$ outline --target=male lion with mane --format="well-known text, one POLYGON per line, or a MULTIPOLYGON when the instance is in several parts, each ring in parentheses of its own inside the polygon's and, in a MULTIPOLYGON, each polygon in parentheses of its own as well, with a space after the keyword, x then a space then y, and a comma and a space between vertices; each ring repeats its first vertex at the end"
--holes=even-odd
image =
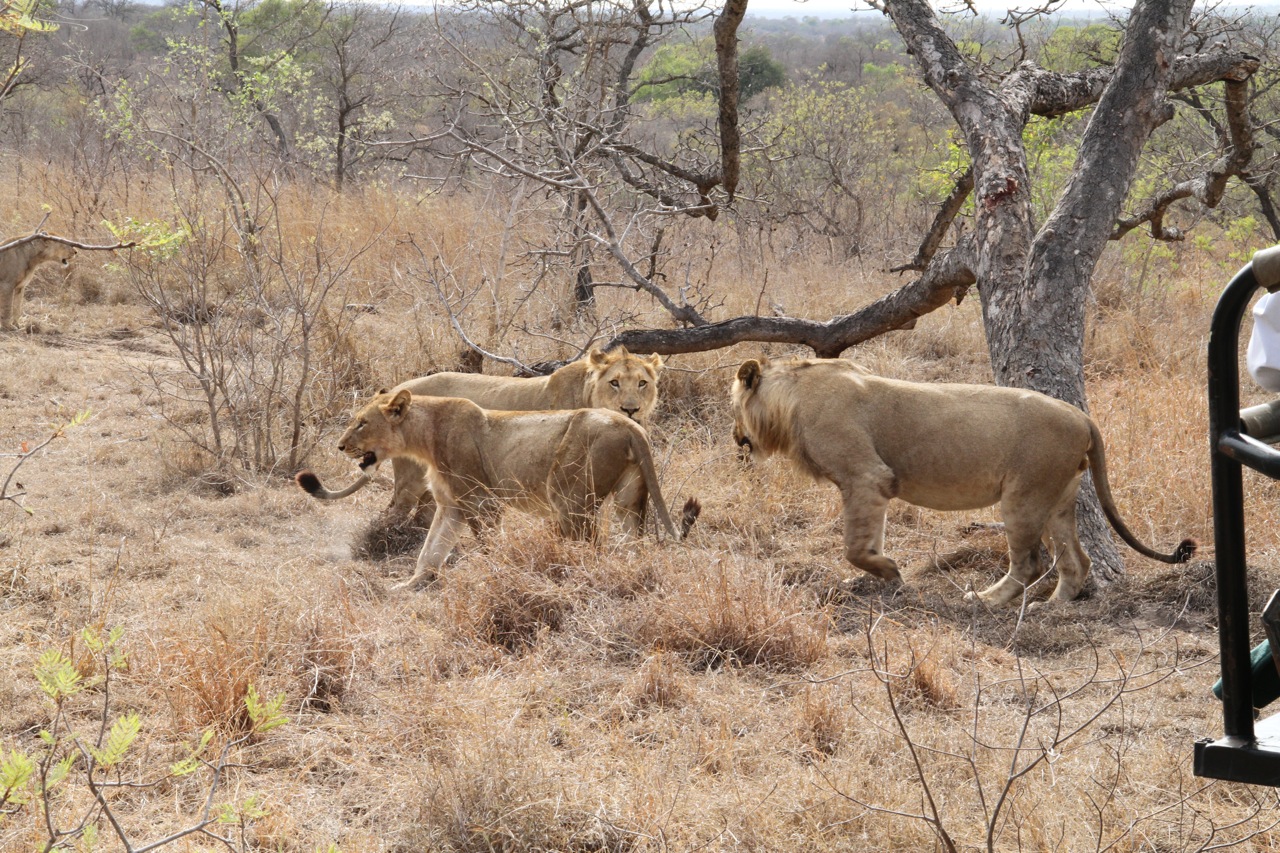
POLYGON ((1078 486, 1085 470, 1092 470, 1096 489, 1109 523, 1130 547, 1149 558, 1168 563, 1187 562, 1197 548, 1194 539, 1183 540, 1171 555, 1160 554, 1139 541, 1120 518, 1110 491, 1101 435, 1095 422, 1078 408, 1034 391, 994 386, 916 383, 879 377, 845 360, 801 359, 773 361, 753 359, 741 364, 731 390, 735 442, 760 458, 781 452, 813 477, 834 482, 842 494, 845 556, 855 566, 886 581, 902 580, 897 563, 883 554, 885 515, 890 498, 937 510, 969 510, 1000 504, 1009 547, 1009 570, 999 581, 975 595, 989 605, 1002 605, 1021 595, 1041 574, 1039 544, 1056 549, 1059 579, 1050 601, 1070 601, 1082 591, 1091 562, 1079 543, 1075 511, 1078 486))
POLYGON ((42 234, 35 234, 0 245, 0 330, 11 331, 16 330, 21 313, 25 287, 34 275, 38 266, 47 262, 58 262, 65 268, 76 254, 74 247, 42 234))
MULTIPOLYGON (((651 497, 660 524, 673 539, 682 539, 701 509, 692 497, 685 505, 681 532, 674 527, 661 493, 646 433, 637 423, 616 412, 599 409, 523 412, 486 410, 466 399, 415 395, 402 389, 377 395, 357 413, 339 441, 339 450, 360 461, 361 469, 375 469, 385 459, 410 458, 424 467, 436 504, 435 514, 412 577, 395 589, 414 588, 444 563, 461 533, 464 521, 477 531, 496 523, 507 504, 555 518, 562 536, 583 540, 595 538, 599 505, 611 494, 622 527, 634 537, 641 533, 646 503, 651 497)), ((300 486, 313 495, 324 490, 315 474, 303 472, 296 477, 300 486)))

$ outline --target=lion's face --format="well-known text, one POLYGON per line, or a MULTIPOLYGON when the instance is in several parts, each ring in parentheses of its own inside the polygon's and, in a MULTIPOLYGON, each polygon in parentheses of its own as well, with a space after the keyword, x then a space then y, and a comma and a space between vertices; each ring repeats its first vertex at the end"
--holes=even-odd
POLYGON ((369 403, 357 412, 339 440, 338 449, 350 457, 360 459, 360 468, 372 473, 384 461, 400 452, 404 443, 400 426, 407 415, 412 396, 409 391, 401 391, 394 394, 380 393, 369 403))
POLYGON ((624 346, 605 353, 593 350, 589 356, 588 399, 591 407, 608 409, 619 412, 645 426, 657 405, 657 383, 662 364, 662 356, 655 354, 643 357, 629 353, 624 346))
POLYGON ((45 245, 38 255, 38 260, 42 262, 58 262, 64 267, 68 266, 70 261, 76 256, 77 252, 75 248, 62 243, 46 240, 45 245))
POLYGON ((734 419, 733 439, 739 450, 739 457, 742 461, 767 459, 780 445, 781 437, 775 434, 773 418, 761 419, 756 399, 761 381, 769 361, 752 359, 745 362, 740 366, 732 385, 730 395, 730 407, 734 419))

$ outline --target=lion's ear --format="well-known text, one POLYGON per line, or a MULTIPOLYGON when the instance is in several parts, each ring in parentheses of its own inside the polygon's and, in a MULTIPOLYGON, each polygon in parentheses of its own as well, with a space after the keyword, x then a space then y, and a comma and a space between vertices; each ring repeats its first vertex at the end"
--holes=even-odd
POLYGON ((737 380, 748 390, 753 390, 758 383, 762 372, 762 367, 759 361, 752 359, 743 363, 739 368, 737 372, 737 380))
POLYGON ((602 350, 597 347, 593 347, 588 354, 588 359, 592 367, 601 368, 609 364, 612 359, 610 354, 602 350))
POLYGON ((383 405, 383 411, 386 417, 393 423, 398 423, 407 417, 412 400, 412 393, 407 390, 401 390, 394 395, 390 401, 383 405))
POLYGON ((644 360, 649 364, 649 366, 656 371, 660 371, 663 366, 663 360, 661 354, 653 353, 644 360))

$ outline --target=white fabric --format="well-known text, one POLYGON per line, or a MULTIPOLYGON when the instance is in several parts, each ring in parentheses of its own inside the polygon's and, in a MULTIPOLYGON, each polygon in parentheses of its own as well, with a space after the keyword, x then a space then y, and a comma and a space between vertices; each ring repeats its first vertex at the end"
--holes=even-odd
POLYGON ((1254 324, 1248 346, 1246 359, 1248 372, 1257 384, 1266 390, 1280 392, 1280 294, 1266 293, 1258 300, 1252 311, 1254 324))

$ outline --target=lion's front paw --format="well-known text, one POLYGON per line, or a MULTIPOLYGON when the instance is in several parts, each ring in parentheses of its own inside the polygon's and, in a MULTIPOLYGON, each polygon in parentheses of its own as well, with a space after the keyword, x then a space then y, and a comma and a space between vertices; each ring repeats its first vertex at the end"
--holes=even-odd
POLYGON ((397 584, 392 585, 390 588, 392 592, 413 591, 419 589, 430 579, 426 572, 417 572, 407 580, 397 584))

